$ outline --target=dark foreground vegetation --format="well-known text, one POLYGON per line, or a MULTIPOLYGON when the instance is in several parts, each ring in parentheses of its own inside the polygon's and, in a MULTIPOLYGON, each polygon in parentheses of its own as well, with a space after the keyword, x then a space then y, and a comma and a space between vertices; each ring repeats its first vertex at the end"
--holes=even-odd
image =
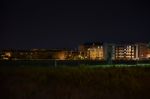
POLYGON ((27 66, 29 67, 8 67, 0 66, 0 99, 150 99, 150 68, 148 67, 121 67, 97 68, 88 68, 83 66, 81 67, 59 67, 55 68, 45 67, 40 67, 42 66, 37 67, 33 66, 34 67, 27 66))

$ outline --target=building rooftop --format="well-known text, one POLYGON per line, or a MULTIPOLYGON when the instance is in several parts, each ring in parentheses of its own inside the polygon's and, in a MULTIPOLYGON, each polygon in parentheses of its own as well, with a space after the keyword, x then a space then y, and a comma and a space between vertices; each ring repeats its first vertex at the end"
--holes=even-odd
POLYGON ((86 46, 87 44, 87 46, 96 45, 103 45, 103 43, 101 42, 88 42, 81 44, 86 46))

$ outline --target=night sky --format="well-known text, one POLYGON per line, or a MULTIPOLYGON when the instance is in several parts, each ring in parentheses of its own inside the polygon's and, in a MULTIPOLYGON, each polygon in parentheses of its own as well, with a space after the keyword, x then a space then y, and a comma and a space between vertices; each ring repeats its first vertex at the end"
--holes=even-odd
POLYGON ((123 0, 117 1, 113 0, 95 1, 91 0, 91 1, 59 1, 51 2, 51 0, 48 1, 40 0, 33 1, 29 0, 21 0, 17 1, 13 0, 7 1, 9 0, 3 0, 1 8, 0 22, 1 26, 0 33, 0 48, 59 48, 77 48, 78 45, 85 42, 100 41, 104 42, 135 41, 150 41, 150 9, 149 3, 142 0, 140 1, 123 0))

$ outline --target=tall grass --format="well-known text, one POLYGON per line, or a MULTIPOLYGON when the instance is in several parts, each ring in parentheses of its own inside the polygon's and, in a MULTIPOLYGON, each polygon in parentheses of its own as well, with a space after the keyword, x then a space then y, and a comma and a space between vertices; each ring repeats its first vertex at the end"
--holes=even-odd
POLYGON ((0 70, 0 99, 142 99, 149 99, 150 97, 149 91, 150 89, 150 68, 148 67, 115 67, 103 68, 99 68, 77 67, 61 67, 57 68, 41 67, 2 67, 1 65, 0 70))

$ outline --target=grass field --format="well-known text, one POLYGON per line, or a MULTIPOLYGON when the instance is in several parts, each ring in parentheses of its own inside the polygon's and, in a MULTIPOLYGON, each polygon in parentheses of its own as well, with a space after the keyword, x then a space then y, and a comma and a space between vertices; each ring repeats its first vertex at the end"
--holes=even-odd
POLYGON ((60 67, 56 68, 44 67, 3 67, 1 65, 0 70, 0 99, 149 99, 150 97, 150 67, 121 67, 95 68, 90 68, 82 66, 83 67, 64 67, 60 68, 60 67))

